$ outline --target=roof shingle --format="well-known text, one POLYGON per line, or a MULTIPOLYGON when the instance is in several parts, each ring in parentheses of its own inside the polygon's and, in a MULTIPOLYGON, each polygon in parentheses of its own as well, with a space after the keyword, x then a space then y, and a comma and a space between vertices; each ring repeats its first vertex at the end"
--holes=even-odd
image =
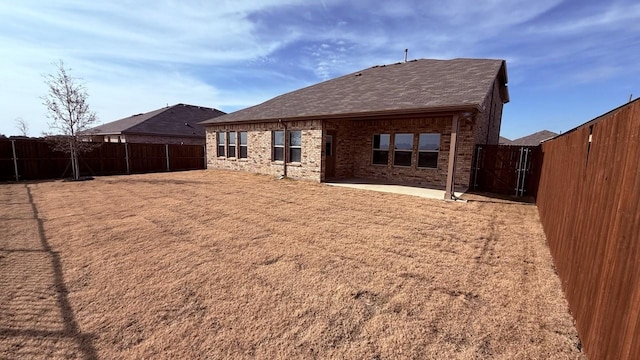
POLYGON ((159 109, 145 113, 135 115, 105 124, 95 127, 87 132, 97 135, 120 134, 138 134, 172 136, 189 136, 204 137, 205 132, 203 126, 199 123, 204 120, 223 115, 225 113, 219 110, 211 108, 182 104, 179 104, 168 107, 159 109))
POLYGON ((537 146, 542 142, 546 140, 550 139, 558 135, 557 133, 550 131, 546 130, 542 130, 535 133, 510 141, 512 145, 527 146, 537 146))
POLYGON ((310 118, 328 116, 352 116, 399 112, 446 110, 456 108, 479 108, 490 90, 494 80, 498 77, 503 87, 502 95, 504 103, 508 102, 506 67, 504 60, 476 59, 463 59, 443 60, 422 59, 389 65, 376 66, 307 87, 276 97, 261 104, 205 121, 201 124, 213 124, 248 121, 266 121, 282 119, 310 118))

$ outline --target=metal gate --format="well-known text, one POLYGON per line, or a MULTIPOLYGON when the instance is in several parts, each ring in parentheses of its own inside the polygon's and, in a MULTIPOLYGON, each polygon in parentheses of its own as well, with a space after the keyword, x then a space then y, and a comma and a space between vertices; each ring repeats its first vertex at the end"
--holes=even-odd
POLYGON ((521 197, 526 196, 536 196, 542 157, 540 146, 487 145, 476 145, 472 183, 474 190, 521 197))

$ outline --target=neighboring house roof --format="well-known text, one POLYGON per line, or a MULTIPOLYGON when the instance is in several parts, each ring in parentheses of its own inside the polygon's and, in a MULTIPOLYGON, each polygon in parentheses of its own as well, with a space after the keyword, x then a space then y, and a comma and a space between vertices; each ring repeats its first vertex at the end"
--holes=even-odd
POLYGON ((100 135, 127 134, 169 136, 194 137, 204 137, 205 133, 204 127, 198 123, 204 120, 219 116, 226 114, 218 109, 182 104, 178 104, 145 113, 135 115, 95 127, 87 131, 93 135, 100 135))
POLYGON ((509 97, 507 87, 506 64, 504 60, 475 59, 464 59, 442 60, 421 59, 389 65, 376 66, 314 85, 279 96, 260 104, 203 122, 203 125, 250 121, 271 121, 281 119, 340 118, 383 114, 461 110, 479 110, 488 95, 496 78, 499 77, 502 101, 509 102, 509 97))
POLYGON ((543 130, 511 141, 511 145, 530 146, 537 146, 542 142, 558 135, 557 133, 547 130, 543 130))
POLYGON ((510 145, 514 142, 513 141, 507 138, 500 136, 499 139, 499 145, 510 145))

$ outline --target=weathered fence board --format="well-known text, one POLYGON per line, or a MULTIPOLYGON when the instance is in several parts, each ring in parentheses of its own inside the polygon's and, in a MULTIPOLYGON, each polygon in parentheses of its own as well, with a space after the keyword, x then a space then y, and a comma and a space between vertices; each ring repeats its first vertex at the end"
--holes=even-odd
POLYGON ((543 143, 542 148, 544 156, 537 200, 540 216, 559 275, 587 355, 594 359, 637 359, 640 354, 640 125, 640 101, 635 101, 556 139, 543 143))
MULTIPOLYGON (((205 169, 205 150, 203 145, 177 145, 122 143, 103 143, 90 151, 80 155, 80 173, 84 176, 93 176, 170 171, 205 169)), ((13 146, 15 144, 16 154, 15 163, 18 169, 19 180, 52 179, 70 177, 71 170, 69 157, 65 153, 53 151, 46 141, 38 139, 0 139, 0 181, 16 181, 14 165, 13 146)))

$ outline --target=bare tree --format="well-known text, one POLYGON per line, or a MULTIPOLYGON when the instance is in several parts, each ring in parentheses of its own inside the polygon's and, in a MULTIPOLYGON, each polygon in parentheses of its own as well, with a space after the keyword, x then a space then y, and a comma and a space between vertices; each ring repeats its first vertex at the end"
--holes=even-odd
POLYGON ((16 127, 20 133, 21 136, 28 137, 29 127, 28 123, 21 117, 18 117, 14 120, 16 124, 16 127))
POLYGON ((73 177, 76 180, 80 179, 78 155, 93 148, 97 145, 88 141, 91 136, 87 132, 97 120, 96 114, 90 110, 87 102, 88 94, 84 85, 79 78, 72 77, 69 73, 71 69, 65 69, 64 64, 61 60, 53 64, 57 67, 55 74, 44 75, 45 81, 48 88, 48 94, 42 98, 47 110, 47 117, 52 121, 48 124, 52 132, 47 137, 51 142, 55 150, 62 151, 70 155, 73 177))

